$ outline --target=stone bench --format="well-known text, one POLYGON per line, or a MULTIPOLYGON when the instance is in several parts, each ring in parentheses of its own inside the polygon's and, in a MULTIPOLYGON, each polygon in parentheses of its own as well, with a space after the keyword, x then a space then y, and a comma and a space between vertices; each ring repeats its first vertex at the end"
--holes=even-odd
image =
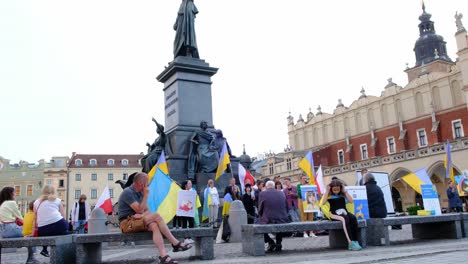
MULTIPOLYGON (((347 248, 348 244, 342 227, 342 223, 337 221, 315 221, 311 222, 297 222, 281 224, 272 224, 264 225, 254 224, 242 225, 242 251, 246 254, 256 256, 261 256, 265 255, 265 251, 264 234, 267 233, 294 232, 329 230, 329 246, 332 248, 347 248)), ((358 241, 363 248, 366 247, 366 220, 358 220, 358 226, 359 230, 358 235, 358 241)))
POLYGON ((458 239, 462 238, 462 222, 463 218, 461 214, 456 213, 454 214, 446 214, 434 216, 413 216, 393 217, 389 217, 381 219, 368 219, 367 222, 368 233, 367 238, 367 244, 375 246, 386 245, 390 245, 389 233, 388 226, 412 224, 412 235, 414 239, 428 239, 449 238, 458 239))
MULTIPOLYGON (((73 241, 76 245, 76 264, 102 263, 102 242, 131 242, 152 240, 152 232, 142 232, 140 233, 111 233, 89 234, 77 234, 73 236, 73 241)), ((171 233, 178 238, 190 237, 195 241, 194 245, 195 249, 194 256, 206 260, 210 260, 214 258, 214 247, 213 228, 194 228, 192 229, 183 229, 171 230, 171 233)))
POLYGON ((73 239, 72 235, 67 235, 63 236, 37 237, 6 238, 0 239, 0 264, 1 262, 1 248, 9 248, 32 247, 49 246, 50 260, 50 264, 75 263, 75 247, 73 243, 73 239))
POLYGON ((464 238, 468 237, 468 213, 461 213, 462 221, 462 232, 464 238))

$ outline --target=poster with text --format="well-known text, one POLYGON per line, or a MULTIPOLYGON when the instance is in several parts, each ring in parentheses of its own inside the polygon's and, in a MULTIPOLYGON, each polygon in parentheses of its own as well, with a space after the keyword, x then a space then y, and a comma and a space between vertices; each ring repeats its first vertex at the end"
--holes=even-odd
POLYGON ((197 195, 196 191, 192 190, 180 190, 178 193, 178 199, 176 215, 179 216, 193 217, 195 216, 196 202, 196 195, 197 195))
POLYGON ((303 204, 304 212, 319 212, 320 208, 319 207, 319 200, 317 190, 317 186, 315 185, 302 185, 301 188, 301 192, 303 204))
POLYGON ((421 185, 421 189, 424 207, 424 209, 430 211, 434 211, 436 216, 437 215, 441 215, 441 211, 439 199, 438 194, 436 188, 436 186, 431 184, 423 184, 425 185, 421 185))
POLYGON ((367 195, 366 187, 364 186, 346 186, 346 190, 352 198, 354 203, 354 214, 358 220, 365 219, 369 219, 369 213, 367 195))

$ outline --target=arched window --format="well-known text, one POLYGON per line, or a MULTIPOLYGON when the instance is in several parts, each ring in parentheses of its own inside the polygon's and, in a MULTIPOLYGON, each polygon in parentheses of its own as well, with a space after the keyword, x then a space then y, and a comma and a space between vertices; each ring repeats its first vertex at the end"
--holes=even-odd
POLYGON ((94 166, 93 167, 97 165, 97 160, 95 159, 91 159, 90 162, 90 166, 94 166))
POLYGON ((75 162, 75 166, 80 167, 82 166, 82 160, 80 159, 76 159, 75 162))
POLYGON ((124 166, 124 167, 128 166, 128 160, 127 159, 123 159, 122 162, 122 166, 124 166))
POLYGON ((436 86, 432 88, 433 105, 435 110, 443 109, 442 108, 440 94, 440 88, 439 88, 436 86))
POLYGON ((110 166, 114 166, 114 160, 112 159, 108 159, 107 161, 107 165, 110 166))
POLYGON ((422 94, 419 92, 418 91, 415 95, 415 99, 416 113, 417 116, 422 116, 420 115, 424 114, 424 104, 422 94))
POLYGON ((404 112, 402 110, 402 104, 400 99, 396 99, 395 102, 396 108, 397 114, 396 112, 397 119, 397 121, 399 116, 401 118, 404 119, 404 112))

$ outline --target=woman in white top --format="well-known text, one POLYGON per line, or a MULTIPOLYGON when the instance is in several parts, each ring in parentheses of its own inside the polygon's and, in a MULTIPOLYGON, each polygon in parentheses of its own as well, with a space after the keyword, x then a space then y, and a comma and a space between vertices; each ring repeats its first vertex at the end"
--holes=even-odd
POLYGON ((207 194, 211 196, 211 204, 209 204, 209 213, 210 211, 209 218, 209 223, 215 227, 217 222, 218 215, 219 199, 219 195, 217 189, 214 185, 214 182, 211 178, 208 182, 209 193, 207 194))
POLYGON ((22 227, 18 226, 16 222, 16 219, 24 220, 18 208, 15 198, 16 195, 13 187, 4 187, 0 193, 0 234, 2 238, 22 237, 22 227))
POLYGON ((53 187, 49 185, 45 185, 42 192, 42 196, 34 202, 34 210, 36 214, 37 218, 36 224, 37 224, 39 236, 49 236, 64 235, 68 234, 68 223, 64 217, 64 209, 61 200, 55 196, 55 191, 53 187))

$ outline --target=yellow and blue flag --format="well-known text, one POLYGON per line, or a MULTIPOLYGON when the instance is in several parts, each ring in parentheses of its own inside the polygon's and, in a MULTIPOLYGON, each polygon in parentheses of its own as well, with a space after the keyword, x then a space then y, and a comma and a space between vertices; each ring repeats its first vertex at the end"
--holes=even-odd
POLYGON ((426 170, 424 168, 416 171, 414 173, 412 172, 402 177, 401 179, 405 181, 409 186, 420 194, 422 194, 421 187, 421 185, 429 184, 433 184, 427 174, 426 170))
POLYGON ((307 154, 298 164, 298 165, 306 174, 309 177, 310 181, 309 181, 311 185, 315 185, 315 176, 314 165, 312 151, 311 149, 307 154))
POLYGON ((151 213, 158 212, 167 224, 175 216, 177 207, 178 195, 178 191, 182 189, 169 177, 168 172, 168 168, 164 153, 163 151, 157 163, 151 170, 148 174, 149 182, 149 190, 150 190, 147 203, 148 203, 149 210, 151 213))
POLYGON ((447 139, 446 148, 446 152, 444 160, 444 166, 446 170, 446 178, 451 178, 449 179, 453 182, 455 182, 454 176, 454 172, 452 163, 451 154, 451 145, 449 141, 447 139))
POLYGON ((221 175, 227 168, 227 167, 230 162, 230 158, 227 149, 226 141, 225 140, 223 146, 219 159, 218 167, 216 173, 215 180, 219 180, 218 179, 221 175))
POLYGON ((209 195, 209 186, 208 184, 204 192, 204 199, 202 215, 202 221, 204 221, 209 218, 209 205, 212 204, 212 197, 213 196, 209 195))

